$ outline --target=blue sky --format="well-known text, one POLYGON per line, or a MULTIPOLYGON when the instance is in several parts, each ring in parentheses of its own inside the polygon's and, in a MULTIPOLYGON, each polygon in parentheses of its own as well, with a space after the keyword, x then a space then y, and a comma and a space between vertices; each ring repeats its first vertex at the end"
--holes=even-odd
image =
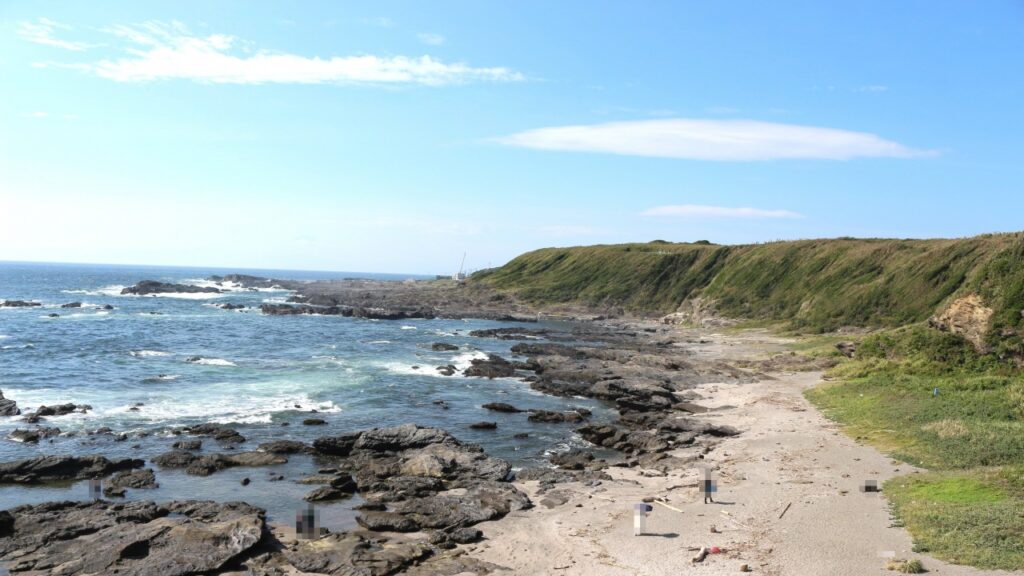
POLYGON ((1024 2, 994 0, 986 2, 315 2, 0 2, 0 259, 435 273, 452 271, 465 251, 470 269, 501 264, 522 251, 547 246, 653 240, 739 243, 810 237, 950 237, 1024 229, 1021 129, 1024 125, 1024 2))

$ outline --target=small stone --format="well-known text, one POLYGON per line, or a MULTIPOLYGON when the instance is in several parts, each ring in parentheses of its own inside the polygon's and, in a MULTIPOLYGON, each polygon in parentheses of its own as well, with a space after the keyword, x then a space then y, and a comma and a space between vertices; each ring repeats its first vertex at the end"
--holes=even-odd
POLYGON ((250 478, 246 477, 240 481, 240 482, 242 486, 247 486, 251 483, 250 478))

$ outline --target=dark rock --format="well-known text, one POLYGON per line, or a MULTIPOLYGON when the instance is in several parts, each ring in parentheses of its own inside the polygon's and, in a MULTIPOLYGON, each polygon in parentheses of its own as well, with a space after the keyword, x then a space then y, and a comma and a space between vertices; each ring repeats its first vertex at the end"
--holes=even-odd
POLYGON ((278 440, 259 444, 257 448, 260 451, 278 454, 284 454, 307 453, 312 452, 313 448, 307 444, 299 441, 287 440, 278 440))
POLYGON ((180 440, 176 441, 172 444, 172 448, 179 450, 184 450, 188 451, 197 450, 201 449, 202 441, 193 439, 191 440, 180 440))
POLYGON ((79 302, 70 302, 72 303, 68 303, 61 305, 61 308, 81 308, 83 303, 79 302))
POLYGON ((578 423, 583 421, 585 417, 578 411, 557 412, 545 410, 531 410, 528 420, 533 422, 552 423, 559 423, 563 422, 572 423, 578 423))
POLYGON ((439 342, 432 344, 431 349, 435 351, 455 351, 459 349, 459 346, 448 343, 439 342))
POLYGON ((137 489, 151 489, 159 487, 155 480, 155 473, 151 468, 141 469, 142 470, 124 471, 115 474, 109 481, 107 486, 137 489))
POLYGON ((36 302, 17 300, 6 300, 0 303, 0 307, 38 307, 42 305, 40 302, 36 302))
POLYGON ((0 539, 0 557, 9 561, 6 566, 13 574, 22 572, 71 576, 102 574, 182 576, 217 572, 254 546, 264 535, 264 512, 242 503, 176 502, 158 506, 150 502, 96 502, 55 502, 17 507, 9 511, 14 520, 10 537, 0 539))
POLYGON ((414 532, 420 530, 420 525, 413 519, 404 515, 392 512, 380 511, 364 511, 356 516, 357 523, 367 529, 379 532, 414 532))
POLYGON ((496 338, 506 340, 519 340, 544 336, 550 333, 545 329, 536 329, 513 327, 508 328, 503 328, 476 330, 469 332, 469 335, 473 337, 479 337, 496 338))
POLYGON ((525 439, 529 438, 529 434, 527 433, 517 433, 513 435, 513 438, 518 439, 525 439))
POLYGON ((399 451, 425 447, 434 444, 441 444, 458 445, 457 440, 445 431, 437 428, 422 427, 414 424, 407 424, 388 428, 375 428, 361 432, 353 447, 360 450, 383 451, 399 451))
POLYGON ((35 414, 42 417, 53 416, 63 416, 78 411, 83 413, 92 408, 88 405, 76 405, 72 403, 67 403, 65 404, 50 406, 41 406, 36 410, 35 414))
POLYGON ((471 366, 464 370, 463 375, 471 377, 485 377, 490 379, 514 376, 515 370, 511 363, 503 358, 494 354, 489 354, 486 359, 475 358, 471 362, 471 366))
POLYGON ((439 366, 435 369, 443 376, 453 376, 457 370, 456 366, 450 364, 445 366, 439 366))
POLYGON ((478 541, 482 538, 483 534, 479 529, 466 527, 453 530, 449 535, 449 540, 458 544, 466 544, 478 541))
POLYGON ((59 314, 55 313, 51 313, 47 314, 47 317, 52 318, 56 318, 60 316, 59 314))
POLYGON ((493 430, 497 428, 497 422, 478 422, 468 426, 472 429, 485 430, 493 430))
POLYGON ((20 414, 21 412, 17 405, 16 401, 4 398, 2 391, 0 391, 0 416, 15 416, 20 414))
POLYGON ((124 487, 108 486, 103 489, 103 494, 107 497, 124 497, 126 493, 126 488, 124 487))
POLYGON ((348 492, 329 486, 322 486, 322 487, 315 489, 304 496, 304 500, 312 502, 323 501, 329 501, 352 497, 352 492, 348 492))
POLYGON ((240 481, 240 484, 243 486, 248 486, 251 482, 250 478, 246 477, 240 481))
POLYGON ((236 310, 245 309, 246 307, 245 305, 228 303, 224 303, 219 305, 220 308, 226 310, 236 310))
POLYGON ((321 425, 325 425, 326 421, 322 419, 318 418, 308 418, 303 420, 302 424, 308 426, 321 425))
POLYGON ((245 442, 245 438, 238 432, 231 428, 217 424, 209 423, 190 427, 183 429, 188 433, 199 436, 209 436, 220 442, 228 444, 245 442))
POLYGON ((355 433, 348 433, 337 436, 329 437, 321 437, 314 440, 313 445, 314 450, 323 454, 338 456, 348 456, 351 452, 357 440, 359 440, 361 433, 357 432, 355 433))
POLYGON ((523 411, 509 404, 505 403, 496 402, 494 403, 483 404, 482 408, 493 411, 505 413, 519 413, 523 411))
POLYGON ((114 307, 113 306, 109 304, 105 304, 102 308, 104 310, 105 310, 109 311, 114 309, 114 307))
POLYGON ((122 289, 121 295, 143 295, 165 293, 221 293, 220 289, 212 287, 202 287, 191 285, 178 284, 161 282, 150 280, 143 280, 133 286, 122 289))
POLYGON ((568 452, 552 455, 550 458, 551 463, 563 469, 570 470, 583 470, 595 459, 592 453, 576 450, 572 450, 568 452))
POLYGON ((31 430, 25 429, 15 429, 7 435, 9 439, 17 442, 28 443, 36 443, 41 439, 47 438, 59 435, 61 432, 59 428, 51 427, 39 427, 31 430))
POLYGON ((30 459, 4 463, 0 463, 0 483, 20 483, 25 484, 61 480, 77 480, 102 477, 120 471, 141 468, 145 461, 137 459, 125 459, 113 461, 101 456, 42 456, 30 459))

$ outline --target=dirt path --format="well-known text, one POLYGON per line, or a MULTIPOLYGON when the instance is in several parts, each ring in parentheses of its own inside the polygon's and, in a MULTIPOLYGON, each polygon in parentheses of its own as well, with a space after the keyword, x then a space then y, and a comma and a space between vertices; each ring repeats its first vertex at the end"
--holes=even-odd
MULTIPOLYGON (((633 469, 614 468, 607 470, 616 480, 592 487, 576 483, 560 485, 553 491, 568 497, 566 503, 546 508, 536 482, 518 484, 539 506, 481 526, 488 540, 469 549, 473 556, 511 568, 514 574, 617 575, 735 574, 744 563, 756 574, 808 576, 855 576, 893 574, 885 569, 885 555, 921 559, 929 573, 950 576, 1011 574, 950 565, 911 551, 912 541, 906 530, 892 526, 886 501, 880 494, 860 491, 865 481, 874 480, 880 485, 893 476, 915 472, 911 466, 895 461, 844 435, 803 398, 802 391, 820 382, 821 372, 775 373, 755 384, 706 384, 698 388, 704 405, 714 409, 699 417, 736 426, 745 432, 720 444, 704 462, 715 468, 720 487, 713 504, 703 504, 697 486, 700 468, 673 470, 667 475, 633 469), (648 496, 662 498, 676 511, 656 503, 647 524, 648 536, 632 536, 632 506, 648 496), (699 546, 717 546, 724 550, 695 565, 691 560, 699 546)), ((749 358, 780 349, 784 341, 761 332, 739 335, 703 334, 708 343, 696 346, 697 354, 710 360, 749 358)))

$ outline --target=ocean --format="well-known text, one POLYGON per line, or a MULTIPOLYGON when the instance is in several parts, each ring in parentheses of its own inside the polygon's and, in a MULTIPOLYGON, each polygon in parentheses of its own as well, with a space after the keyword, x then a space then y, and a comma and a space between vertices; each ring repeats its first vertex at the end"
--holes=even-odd
MULTIPOLYGON (((489 454, 509 460, 517 468, 545 464, 548 453, 583 444, 569 424, 534 424, 523 414, 493 413, 480 408, 486 402, 506 402, 523 409, 565 410, 580 406, 594 411, 593 421, 612 420, 613 411, 594 400, 552 397, 535 392, 522 380, 439 376, 435 367, 452 363, 461 368, 490 352, 510 358, 511 341, 471 337, 469 331, 516 324, 479 320, 418 320, 384 321, 327 316, 263 316, 257 309, 262 302, 284 302, 291 293, 277 289, 236 289, 224 294, 120 295, 121 288, 146 280, 205 285, 209 276, 234 273, 302 280, 358 277, 401 281, 412 276, 321 272, 0 262, 0 299, 39 301, 42 307, 0 309, 0 391, 26 412, 39 406, 71 402, 93 406, 87 413, 48 418, 43 425, 59 427, 62 435, 31 445, 6 438, 14 428, 33 428, 18 417, 0 417, 0 462, 53 454, 98 454, 113 458, 150 458, 171 449, 174 428, 207 422, 231 425, 248 439, 239 450, 252 450, 261 442, 280 439, 311 441, 316 437, 410 422, 447 429, 461 440, 480 444, 489 454), (468 425, 484 420, 497 422, 498 430, 472 430, 468 425), (438 352, 430 348, 435 341, 459 345, 457 352, 438 352), (322 418, 326 425, 303 426, 303 419, 322 418), (240 310, 222 310, 224 302, 246 306, 240 310), (113 434, 89 434, 106 426, 113 434), (78 301, 81 308, 60 307, 78 301)), ((319 466, 310 456, 292 456, 290 463, 272 468, 231 468, 203 478, 157 468, 158 490, 129 490, 128 499, 183 499, 242 500, 267 509, 270 519, 285 520, 303 504, 301 497, 314 487, 293 482, 319 466), (270 482, 270 473, 284 473, 286 481, 270 482), (252 479, 249 487, 239 485, 243 476, 252 479)), ((88 499, 86 482, 34 487, 0 486, 0 508, 58 499, 88 499)), ((321 508, 324 525, 336 529, 350 526, 354 499, 321 508)), ((203 439, 204 452, 221 451, 213 439, 203 439)))

